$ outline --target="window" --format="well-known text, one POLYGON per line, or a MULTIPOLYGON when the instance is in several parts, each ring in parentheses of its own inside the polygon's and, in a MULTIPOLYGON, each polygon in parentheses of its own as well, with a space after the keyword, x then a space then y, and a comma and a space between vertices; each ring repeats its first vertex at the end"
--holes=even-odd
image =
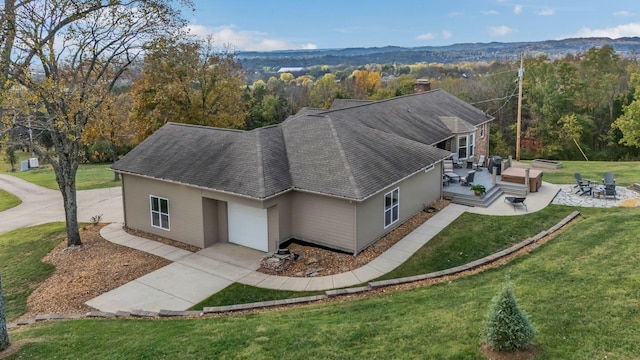
POLYGON ((385 194, 384 201, 385 201, 384 210, 384 228, 386 228, 398 221, 399 217, 399 188, 397 188, 385 194))
POLYGON ((480 128, 480 137, 483 138, 485 137, 486 125, 487 124, 482 124, 480 128))
POLYGON ((460 159, 463 159, 467 158, 467 136, 462 136, 458 138, 458 154, 460 159))
POLYGON ((151 226, 163 229, 168 230, 170 229, 169 216, 169 201, 168 199, 150 195, 151 221, 151 226))
POLYGON ((474 138, 474 134, 470 134, 468 135, 458 136, 458 154, 460 159, 472 158, 474 155, 474 147, 475 143, 474 138))

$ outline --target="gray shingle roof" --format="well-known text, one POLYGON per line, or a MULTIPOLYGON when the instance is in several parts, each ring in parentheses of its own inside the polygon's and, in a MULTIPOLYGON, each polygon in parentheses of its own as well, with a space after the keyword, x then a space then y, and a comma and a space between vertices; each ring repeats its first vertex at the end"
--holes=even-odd
POLYGON ((238 194, 256 198, 264 198, 289 189, 291 185, 282 132, 279 126, 266 127, 247 132, 181 124, 168 123, 152 135, 112 166, 114 170, 136 174, 238 194))
POLYGON ((322 114, 330 114, 334 118, 360 122, 363 125, 430 145, 434 145, 452 136, 451 130, 440 120, 440 116, 460 118, 474 126, 494 119, 480 110, 441 89, 431 91, 372 102, 366 102, 359 105, 336 109, 331 109, 322 114))
POLYGON ((117 171, 197 186, 259 199, 267 198, 292 189, 307 191, 356 200, 362 200, 407 177, 449 156, 450 152, 430 146, 436 139, 449 137, 453 134, 440 120, 439 116, 459 116, 472 115, 473 119, 463 118, 466 122, 479 124, 487 119, 482 111, 469 109, 469 105, 445 92, 434 91, 425 93, 365 104, 339 110, 304 109, 281 124, 247 131, 240 131, 171 123, 165 125, 111 167, 117 171), (447 103, 455 108, 446 110, 447 103), (437 108, 432 113, 430 106, 437 108))
POLYGON ((475 131, 475 127, 467 122, 457 117, 453 116, 440 116, 439 118, 442 123, 454 133, 457 134, 471 132, 475 131))

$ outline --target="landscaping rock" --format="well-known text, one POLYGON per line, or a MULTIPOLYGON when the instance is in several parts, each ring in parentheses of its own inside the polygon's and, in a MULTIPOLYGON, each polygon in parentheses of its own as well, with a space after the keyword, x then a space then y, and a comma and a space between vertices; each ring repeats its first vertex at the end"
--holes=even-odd
POLYGON ((316 263, 320 260, 318 258, 314 256, 315 257, 312 257, 308 258, 305 262, 306 265, 311 265, 316 263))

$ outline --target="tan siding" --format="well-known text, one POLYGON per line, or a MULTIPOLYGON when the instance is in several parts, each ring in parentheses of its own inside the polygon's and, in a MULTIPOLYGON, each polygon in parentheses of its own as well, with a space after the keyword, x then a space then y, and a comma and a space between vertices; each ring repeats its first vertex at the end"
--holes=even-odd
POLYGON ((291 220, 293 237, 302 240, 339 249, 349 251, 355 251, 355 242, 354 235, 355 221, 353 208, 355 205, 346 200, 337 199, 324 196, 298 192, 291 194, 291 220))
POLYGON ((357 238, 358 246, 357 251, 360 252, 375 241, 383 236, 423 209, 425 205, 428 205, 441 197, 441 163, 437 163, 433 169, 427 172, 422 171, 405 180, 394 186, 389 187, 382 192, 368 199, 357 206, 357 238), (385 229, 384 226, 384 195, 397 187, 400 189, 399 220, 391 226, 385 229))
POLYGON ((268 226, 268 251, 273 251, 277 250, 279 242, 279 212, 278 205, 274 205, 267 209, 268 226))
POLYGON ((278 243, 285 241, 291 238, 292 236, 291 209, 291 193, 286 193, 271 199, 265 202, 264 206, 269 208, 274 205, 277 205, 278 211, 278 220, 279 218, 278 226, 279 230, 278 239, 278 243))
POLYGON ((203 215, 201 196, 199 190, 185 186, 172 184, 156 180, 130 175, 122 175, 127 180, 123 188, 125 207, 127 209, 125 221, 128 227, 140 230, 190 244, 204 248, 203 215), (170 231, 152 227, 150 217, 150 195, 162 197, 169 199, 170 231))
POLYGON ((218 234, 219 233, 218 214, 218 201, 206 198, 202 198, 203 215, 204 235, 204 247, 210 246, 220 241, 218 234))

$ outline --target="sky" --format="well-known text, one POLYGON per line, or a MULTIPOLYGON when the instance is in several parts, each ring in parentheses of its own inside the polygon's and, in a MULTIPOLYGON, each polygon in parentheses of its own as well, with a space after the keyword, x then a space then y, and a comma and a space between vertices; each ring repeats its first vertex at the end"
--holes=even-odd
POLYGON ((545 1, 523 0, 517 1, 503 0, 319 0, 194 0, 195 11, 187 10, 182 13, 188 21, 191 33, 202 36, 211 35, 218 46, 230 44, 236 51, 261 51, 303 49, 333 49, 337 48, 399 46, 407 47, 448 45, 458 43, 512 42, 554 40, 575 37, 618 37, 640 36, 640 3, 636 0, 549 0, 545 1))

